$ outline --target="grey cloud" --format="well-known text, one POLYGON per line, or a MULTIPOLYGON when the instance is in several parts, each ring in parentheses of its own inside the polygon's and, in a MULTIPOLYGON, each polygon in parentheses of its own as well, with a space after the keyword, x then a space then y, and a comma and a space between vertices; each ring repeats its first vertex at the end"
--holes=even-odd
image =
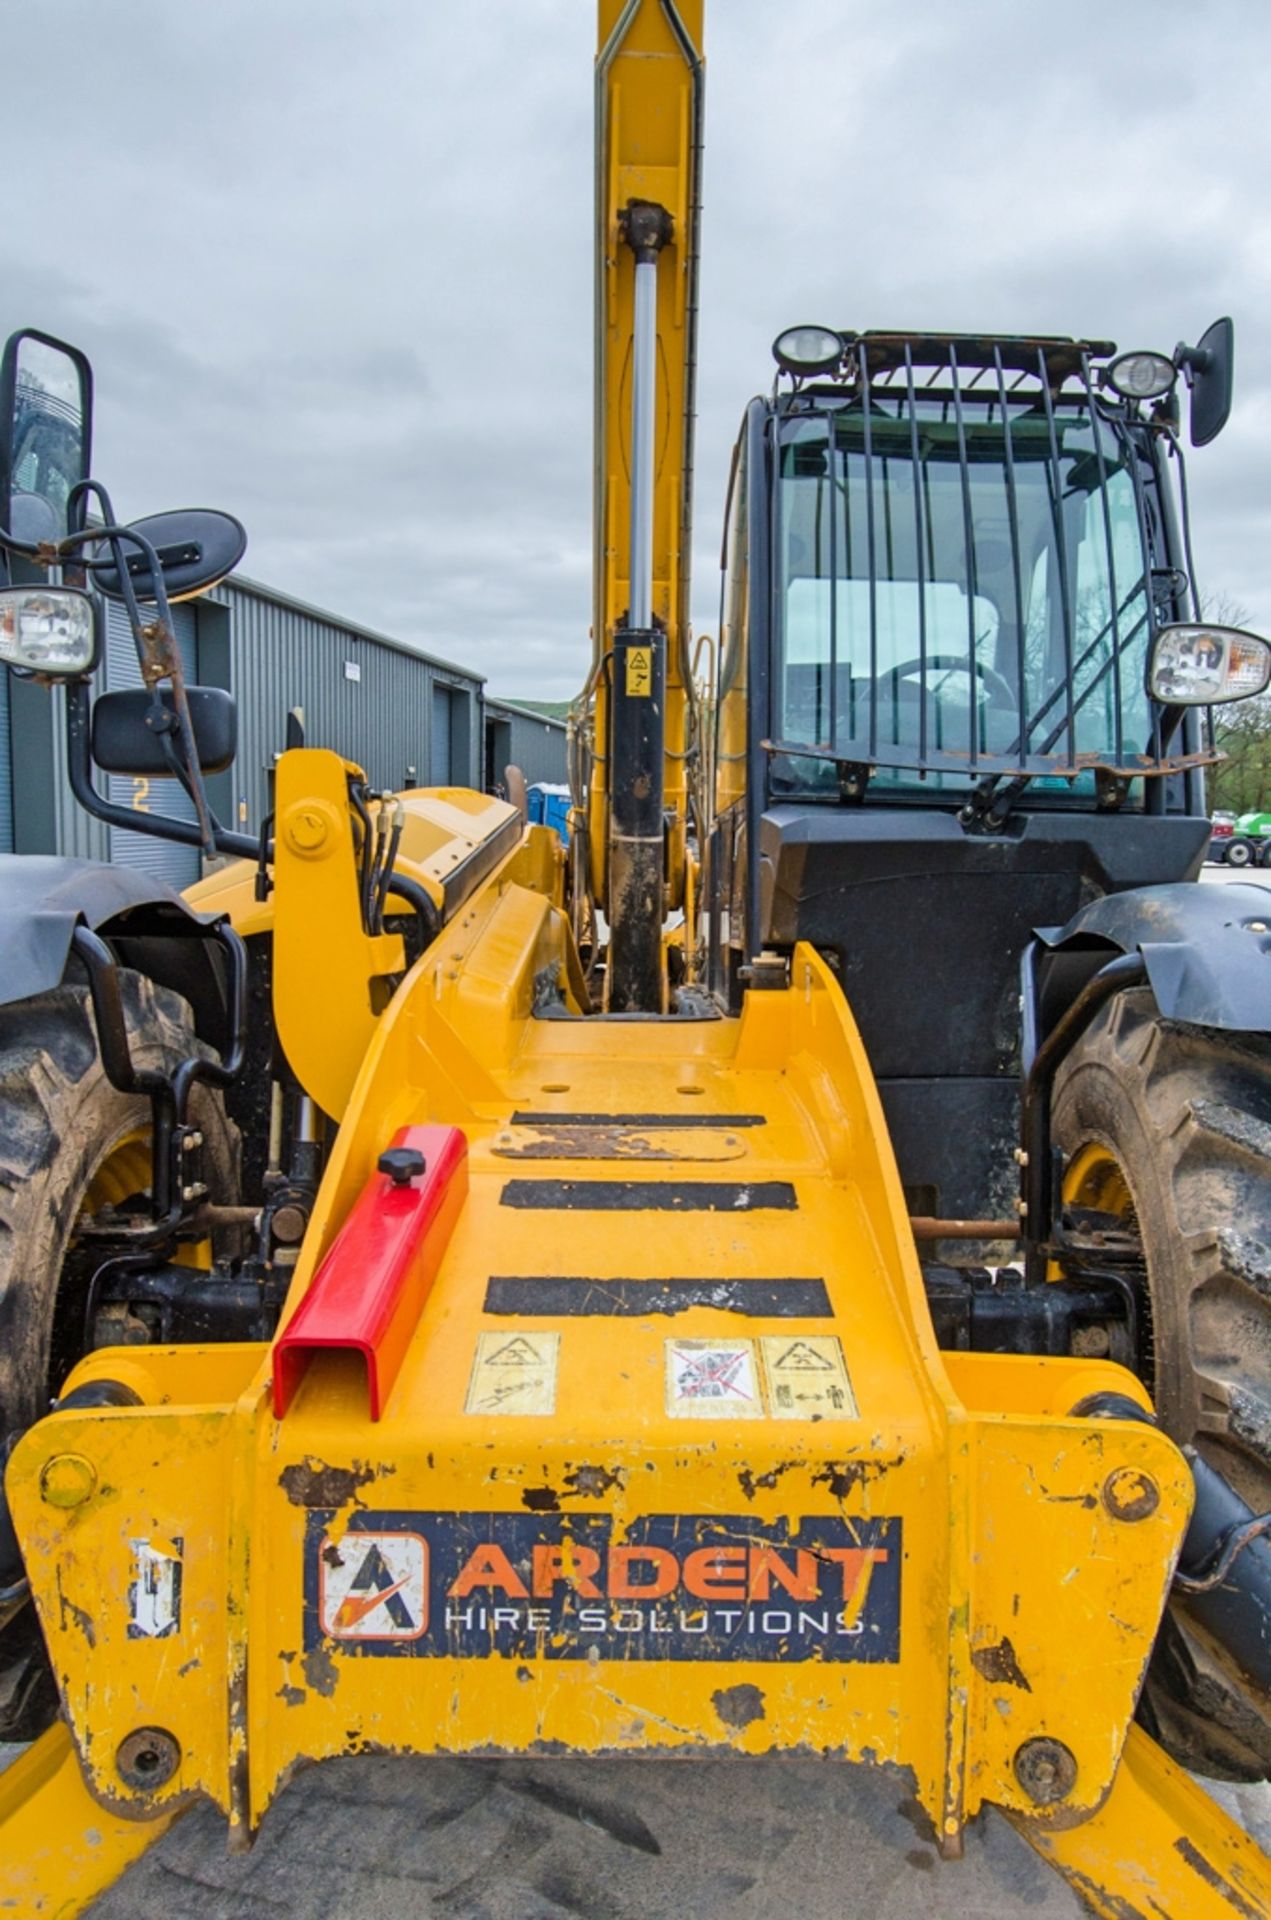
MULTIPOLYGON (((409 0, 219 0, 216 8, 154 0, 44 0, 8 14, 6 132, 23 184, 6 203, 6 317, 73 337, 94 357, 99 399, 97 466, 125 512, 184 502, 224 503, 248 523, 252 575, 412 643, 469 659, 503 692, 573 693, 589 658, 593 8, 583 0, 473 0, 461 11, 409 0), (52 47, 77 49, 46 86, 52 47)), ((1271 171, 1271 121, 1263 102, 1271 17, 1243 0, 1215 0, 1201 22, 1185 0, 1076 0, 1061 13, 995 0, 911 0, 905 8, 707 0, 708 91, 694 609, 699 629, 716 625, 719 528, 731 441, 747 397, 770 382, 770 339, 791 320, 1073 332, 1168 348, 1228 309, 1238 322, 1238 400, 1229 435, 1191 462, 1201 578, 1271 632, 1267 435, 1271 424, 1271 232, 1262 192, 1271 171)))

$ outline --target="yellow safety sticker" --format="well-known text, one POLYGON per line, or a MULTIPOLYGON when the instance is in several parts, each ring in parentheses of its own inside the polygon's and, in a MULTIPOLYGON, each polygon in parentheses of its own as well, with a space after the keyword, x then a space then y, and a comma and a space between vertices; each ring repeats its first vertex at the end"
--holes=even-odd
POLYGON ((511 1329, 479 1334, 465 1407, 468 1414, 507 1414, 546 1415, 555 1412, 560 1333, 528 1332, 511 1329))
POLYGON ((839 1339, 831 1336, 763 1336, 761 1344, 771 1416, 781 1419, 857 1418, 857 1408, 839 1339))
POLYGON ((670 1416, 702 1418, 732 1418, 763 1417, 763 1408, 754 1345, 752 1340, 718 1340, 677 1338, 666 1341, 666 1408, 670 1416))
POLYGON ((647 647, 629 647, 626 652, 626 693, 628 697, 649 697, 652 690, 652 649, 647 647))

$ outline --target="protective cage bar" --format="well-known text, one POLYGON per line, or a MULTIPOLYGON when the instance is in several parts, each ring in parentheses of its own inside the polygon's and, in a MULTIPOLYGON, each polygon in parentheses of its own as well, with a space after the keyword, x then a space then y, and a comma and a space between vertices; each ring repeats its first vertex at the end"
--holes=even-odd
POLYGON ((790 791, 825 783, 808 762, 980 779, 1047 776, 1070 784, 1093 774, 1120 779, 1183 769, 1213 756, 1165 752, 1158 709, 1146 694, 1145 663, 1158 619, 1156 584, 1168 564, 1142 429, 1098 395, 1096 360, 1112 351, 1107 343, 861 334, 851 341, 844 381, 797 383, 776 402, 780 500, 773 531, 774 737, 764 741, 776 784, 790 791))

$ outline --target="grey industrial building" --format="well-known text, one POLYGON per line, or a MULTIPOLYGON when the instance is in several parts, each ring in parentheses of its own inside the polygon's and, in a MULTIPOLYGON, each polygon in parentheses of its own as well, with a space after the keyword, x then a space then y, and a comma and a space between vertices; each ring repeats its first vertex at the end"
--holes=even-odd
MULTIPOLYGON (((239 752, 231 769, 208 779, 211 802, 223 823, 254 833, 269 810, 269 773, 285 742, 288 712, 301 709, 307 744, 334 748, 363 767, 373 787, 457 785, 496 788, 508 763, 520 765, 530 782, 565 779, 565 729, 561 722, 485 696, 483 676, 235 575, 204 598, 172 608, 187 681, 226 688, 236 698, 239 752)), ((0 673, 0 851, 69 854, 141 866, 179 888, 198 878, 198 851, 92 820, 73 799, 65 773, 64 695, 4 673, 0 673)), ((97 775, 99 787, 114 801, 140 810, 194 817, 191 804, 174 781, 97 775)), ((111 603, 96 690, 141 684, 131 633, 123 609, 111 603)))

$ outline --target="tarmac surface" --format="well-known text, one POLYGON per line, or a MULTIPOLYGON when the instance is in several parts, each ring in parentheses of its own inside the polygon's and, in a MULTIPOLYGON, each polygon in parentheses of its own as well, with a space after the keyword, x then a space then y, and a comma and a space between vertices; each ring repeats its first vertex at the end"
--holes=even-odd
MULTIPOLYGON (((965 1860, 942 1864, 927 1825, 898 1773, 803 1760, 630 1760, 525 1762, 368 1758, 328 1762, 299 1776, 272 1807, 251 1854, 228 1855, 223 1822, 208 1807, 194 1810, 90 1910, 92 1920, 423 1920, 727 1920, 885 1920, 1072 1920, 1089 1909, 995 1812, 987 1812, 967 1831, 965 1860)), ((1227 1805, 1271 1851, 1271 1789, 1257 1788, 1226 1795, 1227 1805)), ((1262 880, 1262 876, 1209 866, 1206 881, 1262 880)))

